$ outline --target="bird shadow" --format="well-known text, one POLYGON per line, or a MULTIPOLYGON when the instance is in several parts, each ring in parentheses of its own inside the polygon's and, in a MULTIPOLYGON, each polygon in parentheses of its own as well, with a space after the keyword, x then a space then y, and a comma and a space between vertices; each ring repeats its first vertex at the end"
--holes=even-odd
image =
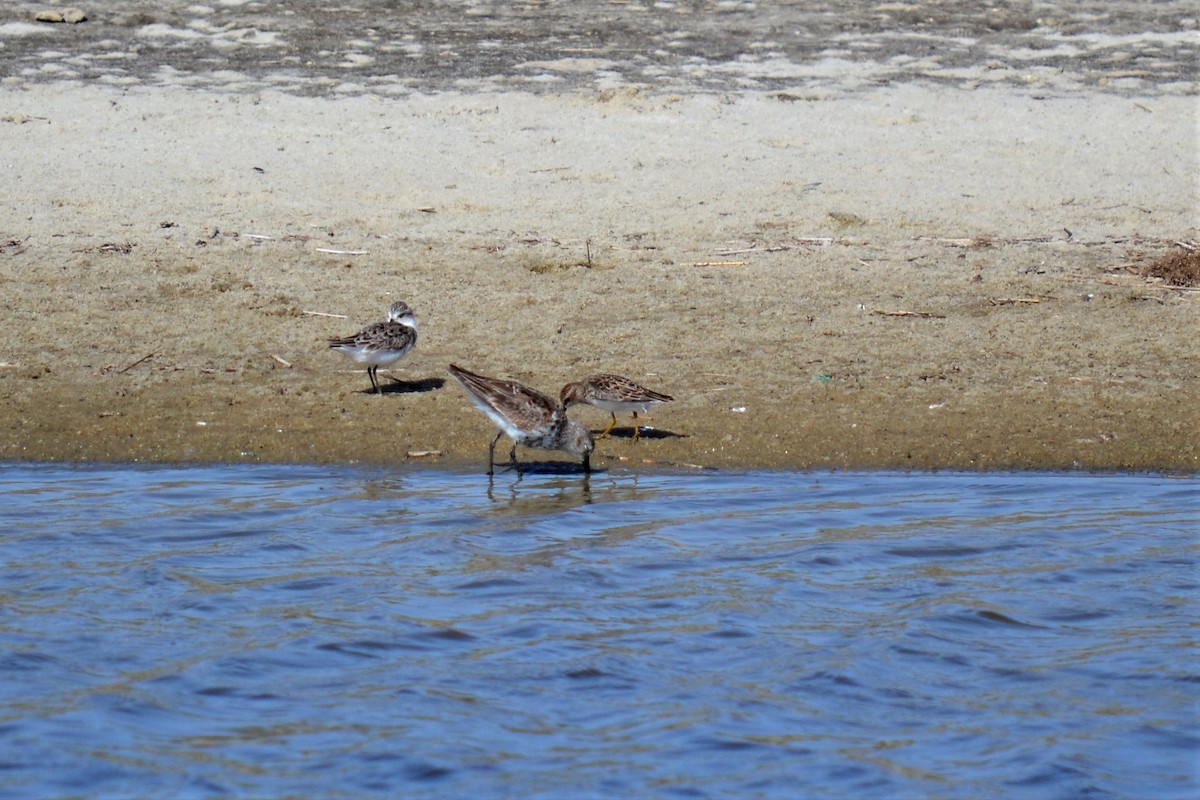
MULTIPOLYGON (((425 378, 413 381, 407 381, 389 376, 389 382, 379 384, 383 394, 396 394, 423 393, 437 390, 443 387, 446 379, 435 377, 425 378)), ((374 389, 366 389, 364 393, 373 393, 374 389)))
MULTIPOLYGON (((677 433, 669 430, 654 428, 642 428, 638 437, 640 439, 658 439, 687 438, 686 435, 677 433)), ((635 429, 631 426, 627 427, 615 427, 608 433, 607 438, 633 439, 635 429)), ((594 435, 599 432, 593 431, 594 435)))
POLYGON ((590 473, 585 471, 580 463, 567 461, 521 461, 516 469, 509 463, 495 463, 495 473, 506 472, 521 476, 530 475, 580 475, 595 474, 605 471, 594 466, 590 469, 590 473))

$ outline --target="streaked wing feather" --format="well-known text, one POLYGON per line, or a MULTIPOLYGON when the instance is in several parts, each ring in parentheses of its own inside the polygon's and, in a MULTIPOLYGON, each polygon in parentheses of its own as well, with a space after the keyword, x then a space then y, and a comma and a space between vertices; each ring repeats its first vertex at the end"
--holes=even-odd
POLYGON ((381 323, 369 334, 365 331, 359 337, 368 350, 402 350, 412 345, 416 339, 416 331, 408 326, 394 322, 381 323))
POLYGON ((612 374, 603 374, 590 377, 587 382, 595 397, 599 399, 623 402, 671 402, 673 397, 649 389, 625 377, 612 374))
POLYGON ((450 373, 479 401, 475 404, 513 438, 521 438, 513 433, 524 433, 555 426, 559 417, 559 405, 541 392, 512 381, 486 377, 453 366, 450 373), (509 424, 501 424, 500 417, 509 424))

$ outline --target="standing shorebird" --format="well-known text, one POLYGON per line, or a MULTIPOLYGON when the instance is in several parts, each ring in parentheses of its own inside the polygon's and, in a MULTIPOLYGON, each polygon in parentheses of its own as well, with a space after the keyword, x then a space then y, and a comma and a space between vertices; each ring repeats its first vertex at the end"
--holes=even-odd
POLYGON ((340 351, 359 364, 365 364, 375 393, 382 394, 376 375, 379 366, 389 367, 411 351, 417 341, 417 326, 412 309, 404 301, 397 301, 389 308, 387 320, 369 325, 353 335, 329 340, 329 346, 340 351))
POLYGON ((565 385, 560 392, 561 401, 565 409, 574 404, 589 404, 601 409, 610 411, 612 418, 610 424, 597 438, 606 438, 616 424, 616 412, 632 412, 634 427, 633 440, 637 440, 640 435, 637 417, 639 411, 645 412, 652 406, 673 401, 673 397, 646 388, 622 376, 611 374, 596 374, 582 381, 565 385))
POLYGON ((516 459, 516 448, 518 444, 528 447, 562 451, 582 457, 582 467, 585 473, 590 472, 590 455, 594 449, 594 441, 588 429, 568 417, 564 408, 549 396, 516 382, 478 375, 451 364, 447 370, 463 387, 472 403, 493 421, 500 430, 489 446, 488 476, 494 474, 494 447, 503 434, 513 440, 509 462, 520 472, 516 459))

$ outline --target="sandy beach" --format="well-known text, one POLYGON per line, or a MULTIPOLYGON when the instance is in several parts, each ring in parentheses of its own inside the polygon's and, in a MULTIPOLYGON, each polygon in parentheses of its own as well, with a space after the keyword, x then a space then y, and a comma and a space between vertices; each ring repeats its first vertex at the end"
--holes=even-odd
MULTIPOLYGON (((493 429, 445 372, 449 362, 551 392, 596 371, 618 372, 677 398, 652 414, 636 443, 627 417, 597 448, 594 466, 652 468, 1013 468, 1195 470, 1200 467, 1200 291, 1141 274, 1157 257, 1195 247, 1200 233, 1195 18, 1119 22, 1096 30, 1022 16, 1002 39, 950 22, 927 35, 947 48, 860 58, 852 43, 827 37, 825 51, 789 46, 785 27, 747 11, 744 37, 716 55, 707 17, 645 13, 656 40, 626 47, 665 56, 644 62, 601 37, 588 52, 564 35, 558 49, 499 64, 471 59, 503 38, 494 30, 445 57, 431 42, 354 27, 333 52, 239 3, 190 8, 178 20, 121 2, 77 25, 33 23, 36 4, 16 4, 0 22, 0 146, 5 187, 0 202, 0 460, 396 463, 481 468, 493 429), (421 341, 372 394, 366 372, 324 344, 379 319, 397 298, 415 308, 421 341), (692 31, 697 52, 673 56, 668 39, 692 31)), ((601 431, 608 414, 585 406, 570 413, 601 431)), ((629 4, 592 6, 623 21, 629 4)), ((564 454, 522 452, 523 459, 558 461, 564 454)))

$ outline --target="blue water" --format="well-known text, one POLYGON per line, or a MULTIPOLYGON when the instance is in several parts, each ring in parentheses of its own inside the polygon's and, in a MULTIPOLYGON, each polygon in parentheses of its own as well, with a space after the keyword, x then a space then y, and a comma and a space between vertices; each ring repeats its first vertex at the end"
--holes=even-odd
POLYGON ((1185 798, 1200 793, 1200 666, 1196 636, 1200 619, 1200 491, 1196 479, 1145 475, 846 474, 762 473, 539 475, 487 477, 427 469, 373 470, 303 467, 100 468, 10 465, 0 470, 0 798, 38 797, 869 798, 1185 798))

